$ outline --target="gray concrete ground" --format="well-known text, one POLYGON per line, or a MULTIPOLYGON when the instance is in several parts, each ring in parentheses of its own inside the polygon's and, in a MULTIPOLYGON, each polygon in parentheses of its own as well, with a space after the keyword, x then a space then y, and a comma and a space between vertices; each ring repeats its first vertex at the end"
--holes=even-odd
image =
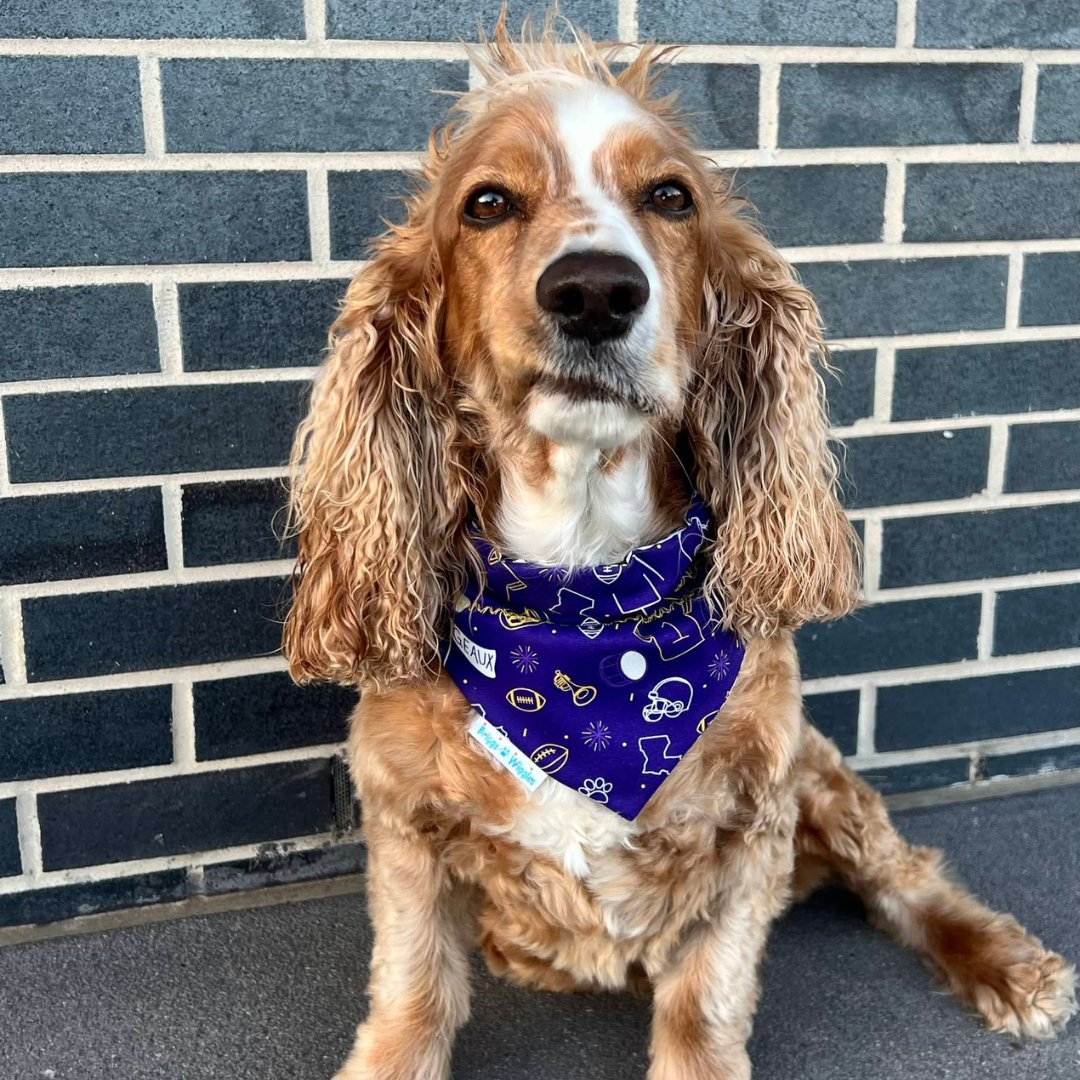
MULTIPOLYGON (((325 1080, 344 1056, 361 1013, 370 939, 361 897, 352 895, 0 949, 0 1080, 325 1080)), ((856 903, 836 891, 824 893, 792 913, 774 932, 765 971, 765 990, 752 1045, 756 1080, 1080 1080, 1080 1021, 1055 1042, 1020 1045, 984 1031, 952 998, 937 991, 917 960, 865 926, 856 903)), ((1034 794, 897 814, 906 835, 919 842, 946 846, 958 871, 984 899, 1015 914, 1054 948, 1080 959, 1080 786, 1034 794)), ((542 995, 505 987, 478 969, 474 1016, 459 1038, 453 1073, 455 1080, 630 1080, 645 1076, 648 1006, 626 997, 542 995)))

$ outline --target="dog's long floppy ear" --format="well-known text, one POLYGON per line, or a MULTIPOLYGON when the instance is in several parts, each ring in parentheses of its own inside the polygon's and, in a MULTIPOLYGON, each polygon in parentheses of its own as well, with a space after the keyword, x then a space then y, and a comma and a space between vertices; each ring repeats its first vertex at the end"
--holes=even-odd
POLYGON ((829 447, 823 383, 816 362, 825 358, 817 306, 778 252, 749 223, 730 211, 725 199, 709 224, 710 255, 703 307, 704 334, 688 421, 699 489, 710 505, 716 528, 714 559, 706 586, 723 604, 728 624, 744 635, 765 634, 848 613, 858 600, 856 537, 839 504, 837 489, 838 464, 829 447))
POLYGON ((467 478, 460 462, 459 432, 439 349, 443 289, 425 206, 418 197, 410 201, 409 223, 393 229, 376 246, 375 258, 349 286, 340 315, 331 330, 329 356, 315 384, 309 414, 299 427, 293 451, 292 518, 300 549, 293 579, 293 603, 285 625, 284 645, 294 679, 325 679, 381 689, 422 678, 435 668, 441 619, 461 583, 462 559, 455 549, 462 541, 468 513, 467 478))

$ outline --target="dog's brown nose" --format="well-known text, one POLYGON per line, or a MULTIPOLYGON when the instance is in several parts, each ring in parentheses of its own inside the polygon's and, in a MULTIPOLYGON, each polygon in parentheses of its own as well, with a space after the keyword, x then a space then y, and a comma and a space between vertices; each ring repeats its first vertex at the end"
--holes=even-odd
POLYGON ((537 282, 536 295, 540 307, 554 316, 562 332, 571 337, 583 338, 593 343, 625 334, 636 315, 647 303, 650 293, 649 282, 639 266, 626 256, 605 252, 575 252, 560 257, 547 267, 537 282))

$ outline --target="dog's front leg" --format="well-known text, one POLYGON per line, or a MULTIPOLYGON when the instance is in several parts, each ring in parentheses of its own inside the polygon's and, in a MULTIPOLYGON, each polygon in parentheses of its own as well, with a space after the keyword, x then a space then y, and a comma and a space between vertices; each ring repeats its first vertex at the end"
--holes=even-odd
POLYGON ((467 1019, 469 1008, 468 952, 473 915, 470 899, 463 886, 451 880, 432 842, 421 833, 387 825, 372 813, 364 825, 369 857, 368 880, 370 911, 375 933, 369 991, 371 1012, 358 1030, 355 1048, 335 1080, 445 1080, 449 1075, 451 1045, 456 1031, 467 1019))

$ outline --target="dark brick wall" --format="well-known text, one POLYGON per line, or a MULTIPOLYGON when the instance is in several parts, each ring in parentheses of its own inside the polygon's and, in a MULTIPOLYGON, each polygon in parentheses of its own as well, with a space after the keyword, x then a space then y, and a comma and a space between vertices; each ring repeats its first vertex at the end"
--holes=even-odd
MULTIPOLYGON (((277 651, 293 543, 283 536, 284 473, 292 434, 342 292, 386 222, 400 220, 408 171, 470 69, 462 45, 493 12, 469 0, 415 0, 403 8, 357 0, 55 0, 0 3, 0 615, 0 926, 361 870, 361 846, 336 832, 333 762, 355 697, 349 690, 293 687, 277 651)), ((832 421, 845 444, 844 488, 851 517, 866 542, 865 607, 850 619, 799 633, 810 715, 873 784, 891 794, 1080 769, 1080 8, 1069 0, 712 0, 564 0, 561 11, 600 39, 661 39, 689 46, 660 83, 679 94, 700 139, 817 296, 834 349, 835 376, 826 373, 832 421)), ((533 4, 512 0, 515 27, 533 4)))

